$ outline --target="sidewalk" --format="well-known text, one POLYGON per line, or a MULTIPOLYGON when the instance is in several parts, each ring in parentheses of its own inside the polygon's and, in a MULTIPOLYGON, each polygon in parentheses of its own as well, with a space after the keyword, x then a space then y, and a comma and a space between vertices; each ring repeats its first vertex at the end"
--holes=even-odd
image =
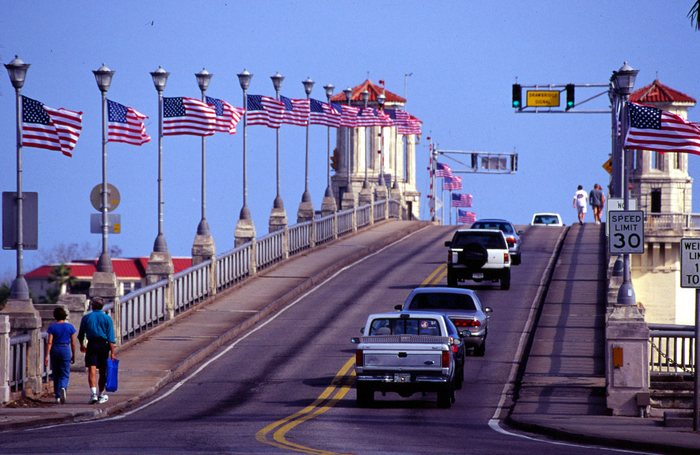
POLYGON ((605 267, 606 261, 603 225, 587 224, 581 225, 575 224, 569 228, 538 320, 516 402, 506 423, 515 428, 578 442, 665 453, 700 453, 700 436, 687 427, 664 427, 661 419, 610 416, 606 406, 604 342, 605 306, 607 284, 605 267))
POLYGON ((88 405, 89 393, 86 374, 82 372, 71 372, 67 403, 58 407, 53 401, 52 394, 39 402, 29 402, 27 407, 12 408, 6 407, 0 408, 0 431, 22 427, 92 419, 101 416, 112 415, 143 402, 169 383, 180 377, 259 321, 291 302, 345 266, 415 231, 427 226, 428 222, 408 221, 404 222, 385 222, 306 253, 302 253, 263 272, 259 275, 221 293, 161 326, 154 329, 117 350, 120 361, 119 391, 110 395, 109 401, 101 405, 88 405))

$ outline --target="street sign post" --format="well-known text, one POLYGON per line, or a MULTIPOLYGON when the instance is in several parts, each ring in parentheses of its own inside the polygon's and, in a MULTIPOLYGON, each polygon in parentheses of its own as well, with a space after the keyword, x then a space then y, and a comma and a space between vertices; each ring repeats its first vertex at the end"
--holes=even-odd
MULTIPOLYGON (((605 227, 605 231, 606 237, 608 237, 610 228, 609 217, 609 212, 614 211, 620 211, 624 210, 624 198, 608 198, 605 203, 606 215, 605 219, 607 220, 605 227)), ((636 199, 629 199, 628 202, 629 210, 637 210, 637 203, 636 199)))
POLYGON ((610 226, 609 247, 610 254, 644 254, 644 212, 635 210, 622 211, 610 211, 608 214, 608 222, 610 226))
POLYGON ((700 341, 700 238, 682 238, 680 243, 681 263, 681 282, 680 284, 682 288, 695 288, 695 332, 694 387, 693 412, 693 428, 696 432, 700 430, 700 376, 698 372, 700 364, 700 351, 698 348, 700 341))
MULTIPOLYGON (((120 194, 117 188, 114 185, 107 183, 107 211, 113 211, 120 205, 120 194)), ((102 184, 97 184, 91 191, 90 200, 93 207, 99 212, 101 212, 102 206, 102 184)))

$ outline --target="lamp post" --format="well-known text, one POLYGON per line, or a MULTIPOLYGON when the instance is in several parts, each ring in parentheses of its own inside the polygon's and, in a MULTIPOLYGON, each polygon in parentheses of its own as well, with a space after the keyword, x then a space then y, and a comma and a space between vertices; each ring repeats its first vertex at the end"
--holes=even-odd
MULTIPOLYGON (((331 137, 331 127, 328 125, 327 130, 327 187, 326 187, 322 204, 322 214, 327 215, 331 214, 337 210, 337 206, 331 187, 330 171, 331 167, 330 161, 331 137)), ((335 88, 333 84, 328 84, 323 87, 324 88, 328 104, 331 105, 331 98, 335 88)))
POLYGON ((16 254, 16 277, 13 281, 10 292, 10 299, 23 300, 29 300, 30 298, 28 286, 23 271, 23 206, 22 183, 22 161, 21 156, 22 148, 21 125, 22 114, 21 107, 21 98, 20 93, 25 81, 26 74, 30 65, 23 62, 17 55, 11 62, 5 65, 9 75, 12 85, 15 89, 16 111, 16 160, 17 206, 16 232, 17 237, 16 254))
MULTIPOLYGON (((629 211, 629 175, 625 158, 625 152, 623 148, 623 139, 626 135, 628 126, 628 99, 634 85, 638 70, 634 69, 625 62, 623 66, 617 71, 613 73, 611 80, 613 87, 614 93, 621 108, 621 113, 622 117, 621 124, 621 133, 616 142, 617 157, 619 161, 619 168, 622 172, 622 176, 621 180, 624 200, 624 209, 629 211)), ((623 282, 618 291, 617 300, 617 304, 624 305, 636 305, 636 298, 633 286, 631 281, 630 260, 629 254, 623 255, 623 282)), ((618 104, 614 103, 614 109, 618 104)))
MULTIPOLYGON (((201 218, 198 224, 194 242, 192 248, 192 252, 193 264, 198 264, 206 260, 211 259, 215 252, 215 247, 208 223, 206 217, 206 136, 201 136, 201 218)), ((195 74, 196 80, 201 93, 201 98, 202 102, 206 103, 206 93, 213 75, 204 68, 199 72, 195 74)))
POLYGON ((109 230, 108 221, 108 203, 107 160, 107 144, 108 140, 107 129, 107 101, 106 94, 109 89, 115 72, 108 68, 106 65, 102 64, 100 68, 93 71, 97 85, 101 93, 102 128, 102 178, 101 201, 101 219, 102 241, 102 250, 97 265, 97 271, 109 273, 113 271, 112 264, 108 249, 108 234, 109 230))
POLYGON ((168 249, 163 230, 163 207, 162 168, 162 151, 163 129, 163 93, 170 73, 165 71, 160 65, 157 70, 150 73, 156 90, 158 94, 158 188, 158 233, 154 245, 154 252, 161 253, 167 253, 168 249))
MULTIPOLYGON (((308 121, 306 126, 305 159, 305 183, 304 190, 298 212, 297 218, 297 222, 309 221, 313 219, 314 212, 311 197, 308 189, 309 179, 309 124, 308 121)), ((307 99, 309 99, 315 82, 308 77, 302 82, 307 99)))
POLYGON ((243 204, 240 213, 239 220, 236 227, 235 239, 236 247, 251 240, 255 237, 255 231, 249 208, 247 205, 247 92, 253 75, 245 69, 237 75, 243 94, 243 106, 244 110, 243 123, 243 204))
MULTIPOLYGON (((275 197, 269 223, 269 232, 277 231, 284 228, 287 224, 287 218, 280 190, 280 128, 276 128, 276 197, 275 197)), ((271 77, 277 100, 280 101, 280 93, 284 76, 277 72, 271 77)))
MULTIPOLYGON (((384 127, 380 125, 380 172, 378 180, 378 186, 385 187, 384 170, 384 127)), ((380 112, 383 112, 386 99, 385 95, 386 94, 382 93, 378 95, 377 100, 380 112)), ((384 188, 384 193, 387 190, 384 188)), ((383 196, 386 198, 386 195, 383 196)))
MULTIPOLYGON (((368 176, 368 152, 367 147, 368 143, 367 138, 365 133, 365 169, 363 185, 363 189, 369 189, 368 176)), ((361 92, 361 97, 364 105, 364 109, 367 109, 368 105, 369 93, 366 89, 361 92)), ((367 131, 367 129, 364 130, 367 131)), ((370 152, 371 154, 371 149, 370 152)))
MULTIPOLYGON (((351 127, 347 126, 345 127, 344 144, 344 162, 346 170, 346 189, 342 194, 340 203, 342 209, 353 209, 355 206, 355 198, 352 180, 353 166, 353 153, 351 149, 352 135, 351 127)), ((352 97, 352 88, 349 87, 343 90, 347 105, 350 106, 352 97)))

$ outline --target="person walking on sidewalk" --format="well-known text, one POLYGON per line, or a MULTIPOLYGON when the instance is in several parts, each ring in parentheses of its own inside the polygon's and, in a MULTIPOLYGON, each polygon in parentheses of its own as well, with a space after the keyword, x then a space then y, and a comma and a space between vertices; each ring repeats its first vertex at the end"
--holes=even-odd
POLYGON ((585 216, 587 209, 587 203, 588 195, 581 185, 578 185, 577 190, 573 198, 573 207, 577 210, 578 222, 583 225, 585 216))
POLYGON ((600 185, 596 183, 591 191, 589 195, 589 202, 593 209, 593 212, 595 224, 601 224, 601 216, 602 212, 605 202, 605 196, 600 185))
POLYGON ((47 330, 48 338, 46 352, 44 362, 48 366, 50 361, 53 379, 54 391, 56 403, 65 404, 69 382, 70 370, 70 365, 75 362, 76 330, 74 326, 66 321, 67 313, 65 309, 61 307, 56 307, 53 312, 53 316, 56 322, 52 323, 47 330))
POLYGON ((105 392, 107 362, 108 356, 115 360, 115 335, 112 319, 102 309, 104 305, 103 298, 93 297, 91 301, 92 311, 84 316, 81 321, 78 336, 81 352, 85 353, 85 363, 88 370, 88 382, 91 393, 90 404, 108 402, 108 396, 105 392), (99 370, 99 397, 97 393, 97 370, 99 370), (87 346, 83 343, 87 338, 87 346))

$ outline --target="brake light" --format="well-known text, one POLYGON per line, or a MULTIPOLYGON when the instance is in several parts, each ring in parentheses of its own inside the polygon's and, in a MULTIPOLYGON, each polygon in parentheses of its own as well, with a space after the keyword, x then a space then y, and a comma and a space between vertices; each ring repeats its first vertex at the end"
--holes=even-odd
POLYGON ((479 327, 481 326, 481 322, 477 320, 471 319, 452 319, 452 321, 456 327, 460 328, 465 327, 479 327))
POLYGON ((507 236, 506 238, 507 244, 511 246, 516 244, 516 240, 515 237, 511 236, 507 236))
POLYGON ((509 253, 505 252, 504 255, 504 263, 508 263, 509 261, 509 253))
POLYGON ((450 365, 450 361, 451 353, 448 349, 447 351, 442 351, 442 367, 447 369, 450 365))
POLYGON ((455 344, 452 344, 451 346, 451 350, 453 353, 457 353, 459 349, 459 346, 455 344))
POLYGON ((364 362, 364 357, 363 350, 357 349, 355 355, 355 362, 356 366, 362 367, 364 362))

